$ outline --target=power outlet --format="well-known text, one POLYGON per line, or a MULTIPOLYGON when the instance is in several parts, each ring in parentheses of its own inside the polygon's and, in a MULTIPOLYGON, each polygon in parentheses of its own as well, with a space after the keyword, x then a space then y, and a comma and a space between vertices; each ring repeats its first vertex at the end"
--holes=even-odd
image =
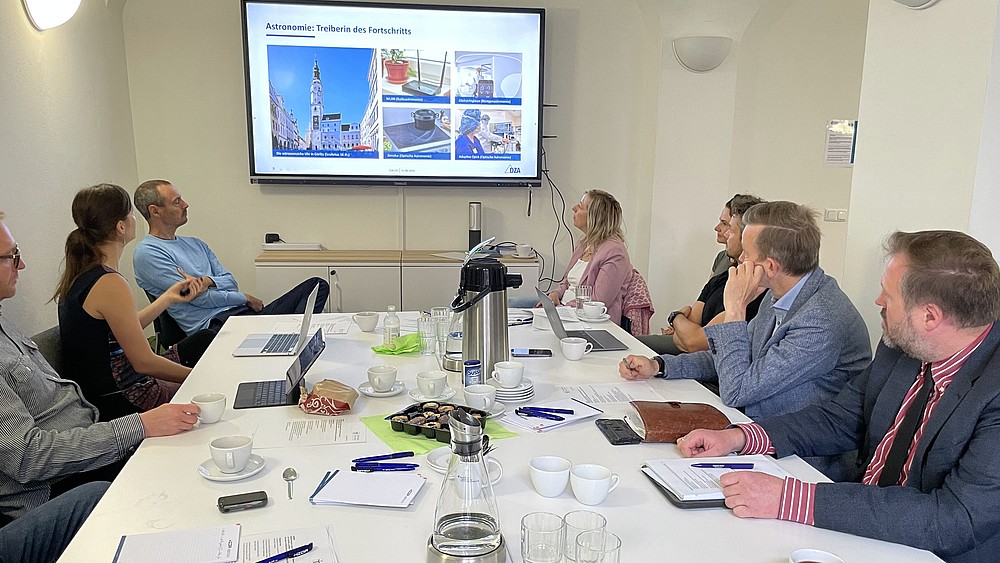
POLYGON ((829 222, 846 222, 848 218, 848 211, 845 209, 826 209, 824 213, 824 221, 829 222))

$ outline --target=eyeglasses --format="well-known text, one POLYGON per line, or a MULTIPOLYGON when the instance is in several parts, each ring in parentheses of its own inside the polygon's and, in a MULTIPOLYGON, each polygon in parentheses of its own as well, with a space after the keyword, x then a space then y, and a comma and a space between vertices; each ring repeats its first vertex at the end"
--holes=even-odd
POLYGON ((0 255, 0 260, 12 259, 12 266, 15 270, 20 266, 21 262, 21 257, 19 249, 16 245, 12 254, 0 255))

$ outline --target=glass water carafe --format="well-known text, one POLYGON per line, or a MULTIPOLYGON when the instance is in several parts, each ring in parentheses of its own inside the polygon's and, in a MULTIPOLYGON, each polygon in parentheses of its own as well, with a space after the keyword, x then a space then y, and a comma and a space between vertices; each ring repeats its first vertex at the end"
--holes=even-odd
POLYGON ((494 494, 482 451, 484 444, 489 442, 479 421, 460 407, 453 411, 449 421, 452 455, 435 511, 435 523, 431 540, 433 547, 442 553, 455 556, 472 557, 489 553, 497 549, 502 544, 499 517, 494 494))

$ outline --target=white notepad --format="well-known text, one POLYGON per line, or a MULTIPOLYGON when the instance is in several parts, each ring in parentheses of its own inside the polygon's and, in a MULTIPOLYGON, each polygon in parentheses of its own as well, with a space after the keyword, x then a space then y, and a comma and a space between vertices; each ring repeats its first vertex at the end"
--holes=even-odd
POLYGON ((240 536, 241 531, 240 523, 216 527, 122 536, 113 563, 150 563, 183 561, 193 563, 228 563, 237 561, 239 556, 240 536))
POLYGON ((708 500, 725 499, 719 477, 734 470, 726 468, 696 468, 691 466, 697 463, 718 464, 751 463, 755 466, 747 470, 765 473, 782 478, 792 476, 771 459, 762 455, 701 458, 662 459, 646 461, 642 470, 661 485, 669 490, 681 501, 708 500))
POLYGON ((310 497, 310 502, 317 505, 340 504, 402 508, 409 506, 413 501, 417 493, 427 480, 418 474, 406 472, 380 472, 364 473, 338 470, 331 476, 324 479, 325 483, 310 497))

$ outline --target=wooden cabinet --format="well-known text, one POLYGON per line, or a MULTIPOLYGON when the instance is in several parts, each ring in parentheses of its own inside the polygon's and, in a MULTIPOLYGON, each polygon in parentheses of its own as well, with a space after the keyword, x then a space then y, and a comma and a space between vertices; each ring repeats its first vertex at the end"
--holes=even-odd
MULTIPOLYGON (((450 251, 345 251, 324 250, 320 251, 264 251, 255 261, 258 296, 267 303, 303 280, 313 276, 326 277, 332 290, 326 310, 330 312, 384 311, 389 304, 394 305, 400 310, 428 310, 432 307, 450 305, 458 288, 461 266, 460 261, 433 255, 450 251)), ((523 285, 507 294, 532 298, 539 273, 538 260, 503 258, 509 272, 521 274, 523 285)))

